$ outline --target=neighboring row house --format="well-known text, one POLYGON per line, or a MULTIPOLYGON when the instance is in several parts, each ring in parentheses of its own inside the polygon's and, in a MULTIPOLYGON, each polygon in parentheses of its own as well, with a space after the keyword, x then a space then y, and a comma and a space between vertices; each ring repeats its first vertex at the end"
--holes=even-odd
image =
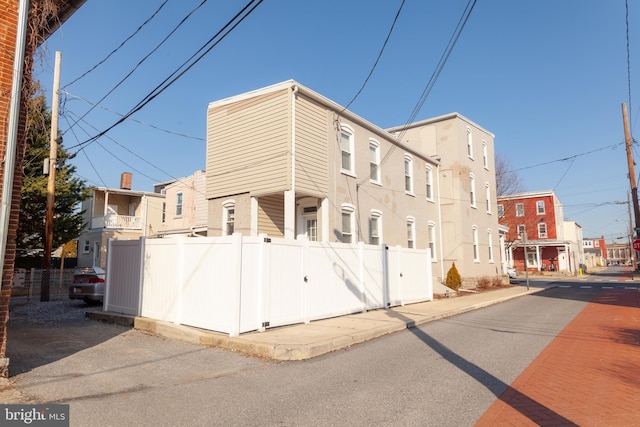
POLYGON ((396 245, 409 248, 430 248, 435 282, 441 282, 454 261, 463 279, 469 284, 481 277, 494 277, 500 273, 501 256, 495 195, 493 135, 457 113, 415 123, 404 127, 384 130, 295 81, 291 80, 211 103, 207 115, 206 197, 208 201, 208 236, 217 236, 235 233, 288 238, 303 238, 320 241, 396 245))
POLYGON ((584 238, 583 243, 585 262, 587 267, 605 266, 607 263, 607 247, 605 242, 604 235, 599 238, 584 238))
POLYGON ((165 195, 158 192, 147 192, 131 190, 131 173, 122 173, 120 188, 95 187, 90 197, 83 202, 84 222, 88 225, 78 238, 78 249, 77 254, 79 267, 98 266, 105 269, 107 261, 107 249, 109 239, 138 239, 142 237, 155 235, 161 230, 163 209, 165 195))
POLYGON ((506 236, 507 258, 510 264, 520 271, 525 271, 525 258, 528 271, 561 271, 577 273, 584 261, 582 229, 576 222, 564 220, 562 204, 553 191, 539 191, 509 195, 498 197, 498 214, 500 218, 500 223, 507 227, 508 231, 506 236))

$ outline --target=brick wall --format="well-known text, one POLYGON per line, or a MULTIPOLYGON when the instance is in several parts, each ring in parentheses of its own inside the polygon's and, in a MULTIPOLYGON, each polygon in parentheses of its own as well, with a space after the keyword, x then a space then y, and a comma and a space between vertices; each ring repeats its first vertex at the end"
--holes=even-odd
MULTIPOLYGON (((9 315, 9 304, 11 293, 11 287, 16 250, 16 239, 22 182, 21 166, 23 161, 25 144, 24 137, 25 113, 27 100, 23 99, 21 106, 21 111, 18 130, 18 145, 16 153, 13 188, 6 248, 0 291, 0 377, 7 377, 9 361, 6 357, 6 350, 7 340, 6 327, 9 315)), ((11 94, 15 51, 19 2, 15 0, 0 0, 0 53, 0 160, 5 158, 7 144, 11 94)), ((4 163, 0 163, 0 187, 4 187, 4 163)), ((24 75, 31 75, 31 69, 24 69, 24 75)), ((32 52, 27 52, 28 56, 32 52)))

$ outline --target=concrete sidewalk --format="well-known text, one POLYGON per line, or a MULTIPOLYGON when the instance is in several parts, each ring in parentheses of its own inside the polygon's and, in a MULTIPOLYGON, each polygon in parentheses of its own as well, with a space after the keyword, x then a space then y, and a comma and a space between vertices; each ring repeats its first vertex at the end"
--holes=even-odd
POLYGON ((254 356, 277 360, 305 360, 415 326, 491 305, 546 289, 549 282, 545 280, 532 283, 529 290, 523 285, 475 293, 465 293, 465 295, 425 302, 314 321, 308 324, 301 324, 270 329, 263 332, 254 332, 242 334, 238 337, 230 337, 224 334, 147 318, 128 316, 105 312, 91 312, 86 315, 92 319, 129 325, 137 329, 172 339, 176 339, 203 345, 226 349, 254 356))

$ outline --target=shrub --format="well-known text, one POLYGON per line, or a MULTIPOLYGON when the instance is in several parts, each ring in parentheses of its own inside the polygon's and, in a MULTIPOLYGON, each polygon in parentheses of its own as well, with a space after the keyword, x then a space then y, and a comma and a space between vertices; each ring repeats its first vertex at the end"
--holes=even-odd
POLYGON ((484 290, 489 289, 492 285, 492 283, 490 279, 485 277, 483 277, 478 280, 477 287, 484 290))
POLYGON ((456 291, 459 289, 462 283, 461 277, 454 263, 453 263, 447 274, 445 284, 448 287, 456 291))

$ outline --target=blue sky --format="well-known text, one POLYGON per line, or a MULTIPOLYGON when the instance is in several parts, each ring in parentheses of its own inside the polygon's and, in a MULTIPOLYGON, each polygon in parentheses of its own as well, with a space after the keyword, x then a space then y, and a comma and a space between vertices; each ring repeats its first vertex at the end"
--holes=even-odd
MULTIPOLYGON (((528 191, 554 190, 564 206, 565 218, 581 224, 585 237, 605 236, 608 243, 628 234, 629 216, 627 203, 629 185, 621 105, 627 102, 633 136, 640 118, 640 81, 638 77, 640 37, 638 0, 629 0, 629 27, 625 24, 625 0, 479 0, 442 71, 415 119, 420 120, 457 111, 494 134, 496 152, 506 157, 528 191), (629 38, 631 79, 627 71, 627 33, 629 38)), ((151 191, 154 183, 185 176, 205 167, 206 110, 208 103, 292 78, 340 104, 347 105, 361 87, 376 60, 402 0, 267 0, 191 69, 137 113, 95 141, 84 145, 72 162, 89 185, 118 187, 121 172, 132 171, 135 190, 151 191)), ((207 42, 248 2, 235 0, 206 2, 157 50, 136 67, 201 1, 169 0, 152 20, 102 64, 77 81, 129 37, 160 7, 164 0, 87 1, 45 44, 34 72, 51 99, 55 51, 62 53, 61 84, 63 90, 60 125, 66 150, 77 152, 80 144, 115 123, 207 42), (135 68, 129 79, 117 84, 135 68)), ((465 0, 430 1, 406 0, 383 54, 371 78, 349 109, 383 129, 408 122, 469 1, 465 0)))

